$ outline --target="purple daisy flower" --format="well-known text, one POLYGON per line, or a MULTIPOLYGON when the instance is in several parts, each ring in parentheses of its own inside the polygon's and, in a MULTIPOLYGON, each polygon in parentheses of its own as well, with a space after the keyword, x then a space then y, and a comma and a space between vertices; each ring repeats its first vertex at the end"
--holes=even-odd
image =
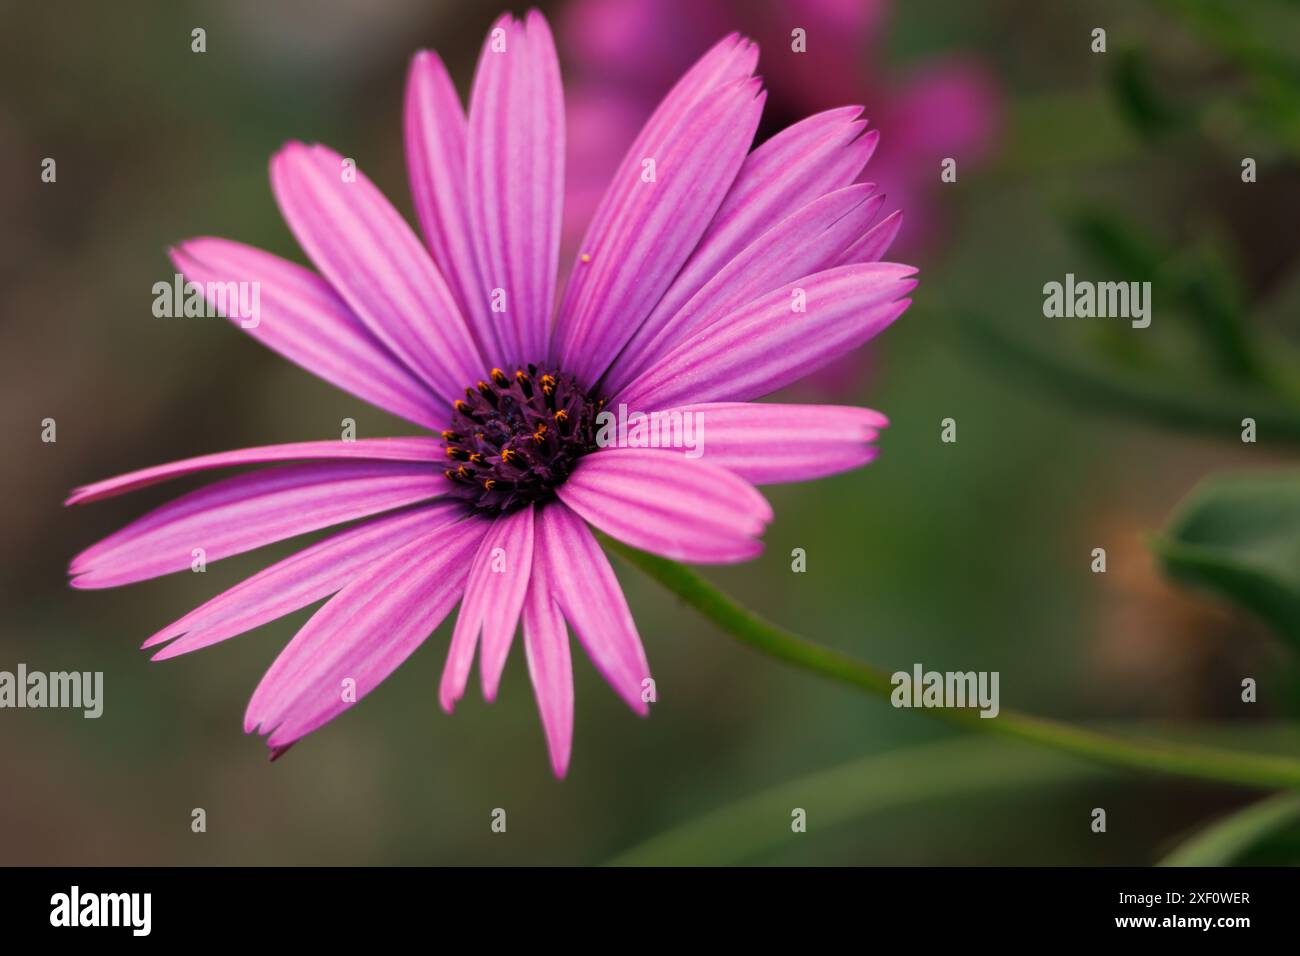
POLYGON ((424 243, 352 162, 324 147, 290 142, 271 161, 271 184, 281 211, 316 272, 231 240, 198 237, 171 251, 176 267, 214 303, 244 282, 261 290, 257 322, 227 315, 260 342, 326 380, 433 433, 427 436, 266 446, 210 455, 137 471, 75 490, 69 504, 96 500, 190 473, 231 466, 281 463, 210 484, 163 505, 75 557, 69 566, 74 588, 109 588, 188 569, 199 547, 208 562, 331 526, 352 523, 227 590, 144 641, 160 660, 207 647, 328 597, 267 671, 248 705, 244 729, 266 735, 275 756, 373 691, 460 604, 439 693, 448 712, 465 691, 476 649, 484 697, 493 700, 518 623, 554 771, 563 777, 569 763, 574 709, 568 628, 618 695, 643 716, 649 668, 627 601, 589 525, 638 548, 688 563, 728 563, 754 558, 772 511, 754 484, 812 479, 868 463, 885 417, 869 409, 753 403, 867 341, 907 309, 914 268, 878 262, 893 234, 892 221, 875 222, 884 197, 856 181, 876 142, 853 107, 812 115, 750 151, 763 103, 755 45, 735 34, 720 41, 686 73, 656 109, 622 162, 594 215, 558 307, 555 302, 563 198, 564 106, 557 56, 546 20, 534 11, 521 21, 505 15, 491 29, 479 60, 467 115, 437 54, 420 52, 410 69, 405 110, 405 150, 424 243), (698 458, 636 437, 601 440, 612 411, 703 423, 698 458))

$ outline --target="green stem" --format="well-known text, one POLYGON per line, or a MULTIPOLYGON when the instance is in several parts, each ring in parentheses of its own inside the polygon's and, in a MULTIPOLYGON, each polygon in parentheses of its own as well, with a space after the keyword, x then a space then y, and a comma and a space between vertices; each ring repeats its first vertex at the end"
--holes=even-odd
MULTIPOLYGON (((1110 765, 1267 789, 1300 789, 1300 762, 1289 758, 1154 741, 1129 740, 1047 719, 1002 709, 996 718, 986 719, 970 709, 935 708, 921 711, 965 728, 1026 741, 1110 765)), ((776 659, 888 700, 893 689, 889 673, 778 627, 740 605, 691 570, 675 562, 640 551, 606 537, 606 546, 675 594, 738 640, 776 659)))

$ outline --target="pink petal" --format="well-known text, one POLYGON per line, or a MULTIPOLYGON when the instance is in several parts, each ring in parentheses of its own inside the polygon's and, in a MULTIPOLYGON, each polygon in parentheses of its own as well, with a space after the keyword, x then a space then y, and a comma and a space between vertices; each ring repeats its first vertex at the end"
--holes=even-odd
POLYGON ((825 195, 769 229, 713 276, 679 311, 659 324, 659 332, 651 337, 648 333, 655 318, 645 323, 604 378, 604 389, 614 394, 696 328, 702 327, 780 286, 836 265, 844 252, 864 232, 886 197, 873 193, 873 184, 859 184, 825 195))
POLYGON ((463 695, 480 629, 483 635, 480 668, 484 698, 494 700, 523 603, 533 558, 533 510, 531 506, 495 520, 482 541, 470 569, 463 603, 458 616, 440 686, 440 704, 449 712, 463 695))
POLYGON ((607 559, 582 520, 564 505, 553 503, 539 510, 536 521, 536 565, 545 565, 551 596, 573 629, 596 668, 615 691, 634 711, 643 716, 648 714, 648 706, 642 699, 642 682, 651 676, 641 642, 621 588, 607 559))
POLYGON ((148 648, 177 638, 154 655, 152 660, 163 660, 198 650, 248 631, 297 610, 342 589, 364 569, 410 541, 459 522, 466 512, 458 502, 444 501, 372 519, 327 538, 259 572, 217 596, 147 639, 141 647, 148 648))
POLYGON ((492 366, 516 367, 543 359, 548 345, 563 209, 565 132, 563 99, 558 60, 546 18, 532 10, 523 23, 508 15, 498 19, 484 44, 473 84, 469 118, 467 176, 470 220, 482 282, 479 294, 486 299, 495 288, 505 291, 505 310, 492 315, 500 348, 486 355, 492 366))
POLYGON ((741 166, 755 130, 765 97, 757 80, 748 78, 753 63, 745 44, 718 45, 675 87, 647 124, 617 171, 586 234, 559 311, 555 351, 561 367, 588 383, 594 383, 664 293, 716 213, 741 166), (655 161, 655 181, 645 183, 643 160, 655 161))
POLYGON ((805 376, 871 338, 904 312, 911 301, 902 297, 916 285, 913 267, 888 263, 841 266, 790 283, 689 336, 612 400, 635 410, 657 410, 684 404, 717 401, 743 401, 761 397, 805 376), (805 311, 795 311, 798 290, 805 294, 805 311))
MULTIPOLYGON (((630 180, 640 168, 642 159, 649 154, 649 145, 662 139, 711 92, 722 86, 751 77, 758 60, 758 47, 733 32, 720 40, 693 65, 676 83, 652 114, 625 155, 613 180, 624 183, 630 180)), ((596 210, 583 243, 584 248, 591 245, 609 228, 609 223, 618 214, 620 189, 617 193, 611 188, 596 210)))
POLYGON ((216 285, 232 282, 258 283, 259 311, 255 325, 251 318, 228 317, 254 339, 322 379, 392 413, 427 428, 442 428, 442 408, 435 408, 427 385, 364 325, 327 282, 306 268, 250 246, 220 238, 190 238, 169 252, 175 267, 190 281, 214 292, 216 285))
POLYGON ((763 550, 758 537, 773 517, 770 505, 749 482, 715 465, 659 449, 607 448, 585 457, 558 492, 559 498, 579 515, 608 534, 635 547, 677 560, 699 563, 729 563, 751 559, 763 550))
POLYGON ((835 264, 867 263, 880 261, 887 252, 901 229, 903 214, 901 210, 897 210, 884 218, 867 232, 841 255, 835 264))
POLYGON ((407 166, 415 208, 427 244, 482 354, 487 354, 494 339, 490 315, 480 282, 466 195, 466 161, 467 123, 461 102, 441 59, 432 51, 422 51, 413 58, 408 76, 404 115, 407 166))
POLYGON ((447 483, 440 473, 422 463, 390 462, 331 462, 280 466, 230 478, 196 490, 159 507, 79 554, 70 562, 73 588, 106 588, 191 568, 193 549, 202 548, 208 563, 311 531, 422 501, 442 494, 447 483))
POLYGON ((112 497, 160 482, 205 470, 252 464, 299 460, 326 459, 361 459, 435 462, 442 454, 440 442, 430 437, 400 437, 344 441, 338 440, 292 443, 249 448, 194 457, 134 471, 75 489, 67 499, 65 505, 81 504, 112 497))
POLYGON ((866 122, 858 119, 861 107, 846 107, 814 115, 785 129, 750 153, 721 205, 689 259, 652 312, 627 345, 622 356, 641 355, 663 327, 720 270, 766 232, 788 218, 792 212, 833 191, 850 185, 869 159, 880 137, 876 131, 865 132, 866 122))
MULTIPOLYGON (((859 467, 874 459, 879 449, 871 445, 888 421, 882 414, 869 409, 843 406, 758 403, 705 403, 672 410, 683 415, 698 414, 703 462, 725 469, 757 485, 809 480, 859 467)), ((661 449, 660 454, 681 454, 681 450, 661 449)))
POLYGON ((570 759, 574 719, 574 689, 568 632, 565 621, 552 595, 544 561, 539 561, 531 576, 523 611, 523 626, 525 655, 554 772, 557 777, 564 778, 570 759))
POLYGON ((489 523, 471 519, 410 542, 369 567, 334 596, 308 622, 279 655, 254 692, 245 714, 245 731, 269 734, 268 745, 279 751, 329 721, 354 703, 344 698, 345 680, 354 681, 355 701, 361 700, 414 652, 459 601, 468 569, 468 561, 489 523))
POLYGON ((272 187, 285 219, 306 253, 373 334, 420 376, 443 401, 450 404, 486 370, 448 288, 424 246, 379 190, 355 168, 345 169, 343 157, 324 147, 290 143, 278 151, 271 164, 272 187), (344 179, 347 171, 356 179, 344 179))

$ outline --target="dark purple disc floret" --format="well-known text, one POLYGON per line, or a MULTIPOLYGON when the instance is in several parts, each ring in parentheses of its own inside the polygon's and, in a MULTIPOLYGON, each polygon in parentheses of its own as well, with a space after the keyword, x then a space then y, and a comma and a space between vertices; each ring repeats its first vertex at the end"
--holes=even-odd
POLYGON ((582 388, 574 376, 562 372, 541 370, 531 364, 511 375, 496 367, 487 378, 466 389, 466 399, 456 400, 449 428, 441 432, 449 466, 444 473, 453 486, 452 494, 470 501, 477 509, 500 514, 549 497, 568 478, 579 459, 595 449, 596 417, 604 404, 582 388))

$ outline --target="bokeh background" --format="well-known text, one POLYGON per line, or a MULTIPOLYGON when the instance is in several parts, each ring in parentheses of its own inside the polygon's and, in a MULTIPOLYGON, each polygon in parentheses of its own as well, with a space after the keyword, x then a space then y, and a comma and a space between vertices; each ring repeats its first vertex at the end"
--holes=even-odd
MULTIPOLYGON (((64 576, 72 554, 191 484, 181 481, 75 510, 60 504, 72 486, 150 464, 240 446, 337 437, 341 418, 356 418, 360 436, 409 433, 409 427, 312 378, 215 319, 154 319, 151 285, 172 275, 165 247, 190 235, 227 235, 303 261, 269 194, 266 160, 285 139, 327 142, 356 160, 410 219, 399 119, 405 69, 415 49, 438 48, 465 93, 495 4, 446 0, 232 0, 220 3, 4 3, 0 71, 0 417, 6 438, 0 489, 0 669, 103 670, 106 711, 98 721, 71 711, 0 711, 0 864, 571 864, 604 862, 708 813, 717 822, 661 862, 1143 864, 1158 861, 1196 826, 1259 796, 1246 790, 1095 768, 1016 745, 953 737, 943 724, 820 681, 742 648, 628 566, 616 562, 657 678, 660 699, 646 722, 629 715, 578 652, 575 754, 567 780, 552 779, 519 645, 514 648, 497 704, 485 706, 473 686, 453 718, 436 706, 447 626, 365 702, 269 765, 262 741, 241 734, 242 709, 263 671, 309 614, 302 612, 200 653, 156 665, 135 648, 157 628, 291 549, 275 548, 116 591, 72 592, 64 576), (809 833, 790 834, 790 806, 808 810, 809 833), (1090 832, 1091 808, 1108 809, 1108 833, 1090 832), (39 181, 41 158, 57 159, 57 183, 39 181), (490 833, 489 814, 507 809, 508 834, 490 833), (207 30, 207 53, 190 52, 192 28, 207 30), (207 833, 190 832, 194 807, 207 810, 207 833), (57 443, 40 442, 45 417, 57 419, 57 443)), ((1153 382, 1175 397, 1255 385, 1256 363, 1284 355, 1300 306, 1300 96, 1292 85, 1300 23, 1290 2, 763 2, 547 2, 573 104, 573 195, 629 137, 627 111, 648 110, 682 67, 723 31, 741 29, 765 42, 761 66, 779 119, 860 101, 883 137, 871 175, 906 209, 899 253, 922 270, 913 310, 854 361, 801 386, 800 396, 867 404, 892 417, 878 462, 852 475, 768 490, 777 512, 762 560, 706 575, 772 620, 886 668, 1000 671, 1002 707, 1297 755, 1300 690, 1294 652, 1251 617, 1166 581, 1146 543, 1200 479, 1223 470, 1285 468, 1297 455, 1275 432, 1243 445, 1234 405, 1219 422, 1150 411, 1153 382), (1041 286, 1070 272, 1127 279, 1146 266, 1159 271, 1152 329, 1044 319, 1041 286), (807 61, 793 63, 785 40, 795 25, 809 29, 807 61), (1259 183, 1240 182, 1243 156, 1258 159, 1259 183), (1240 702, 1244 676, 1259 680, 1259 703, 1240 702), (1107 548, 1108 572, 1089 572, 1092 548, 1107 548), (957 419, 958 442, 939 442, 942 418, 957 419), (940 161, 957 159, 958 182, 940 183, 940 161), (794 547, 807 549, 808 573, 790 573, 794 547), (1092 28, 1107 29, 1107 53, 1090 51, 1092 28)), ((1255 861, 1296 860, 1300 835, 1281 833, 1255 861)))

